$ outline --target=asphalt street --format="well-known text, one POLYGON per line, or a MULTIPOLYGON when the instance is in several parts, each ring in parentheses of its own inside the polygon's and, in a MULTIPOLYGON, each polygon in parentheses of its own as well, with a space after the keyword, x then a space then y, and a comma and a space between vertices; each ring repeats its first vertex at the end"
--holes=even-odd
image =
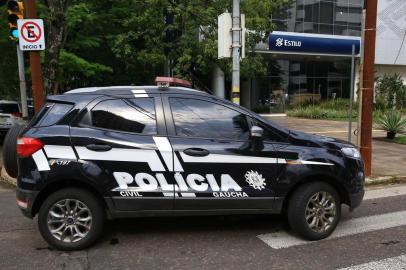
POLYGON ((251 216, 152 218, 146 218, 112 221, 108 222, 104 232, 104 237, 93 247, 84 251, 66 253, 50 249, 38 233, 36 221, 24 218, 16 206, 14 190, 0 186, 0 269, 181 269, 344 269, 348 270, 371 269, 406 269, 406 186, 392 186, 390 187, 368 190, 365 200, 361 207, 351 213, 343 206, 343 220, 332 237, 326 240, 315 242, 302 241, 291 234, 283 216, 251 216))

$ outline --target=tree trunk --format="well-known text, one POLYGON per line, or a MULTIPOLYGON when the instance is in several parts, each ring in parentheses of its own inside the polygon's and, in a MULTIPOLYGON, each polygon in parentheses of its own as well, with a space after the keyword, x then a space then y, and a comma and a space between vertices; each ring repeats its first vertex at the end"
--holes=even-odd
POLYGON ((53 0, 49 1, 45 1, 48 8, 48 16, 47 20, 48 25, 46 43, 47 43, 47 47, 45 51, 45 55, 43 67, 44 84, 46 93, 49 94, 58 94, 58 83, 57 81, 59 57, 60 52, 63 46, 64 37, 65 33, 65 16, 67 9, 70 0, 53 0))

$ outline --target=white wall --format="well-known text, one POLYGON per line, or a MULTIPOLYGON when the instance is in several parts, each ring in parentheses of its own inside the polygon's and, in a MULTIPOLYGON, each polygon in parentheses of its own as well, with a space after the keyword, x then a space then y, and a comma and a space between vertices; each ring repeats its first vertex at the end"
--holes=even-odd
POLYGON ((378 0, 377 30, 376 45, 376 64, 397 65, 406 65, 406 0, 378 0))
MULTIPOLYGON (((385 75, 385 74, 394 75, 392 74, 397 74, 401 76, 405 85, 406 85, 406 66, 392 65, 377 65, 379 64, 375 65, 375 77, 381 77, 385 75)), ((356 68, 356 70, 355 75, 356 73, 355 80, 355 100, 359 99, 358 98, 357 93, 359 93, 358 90, 360 75, 359 65, 357 63, 356 68)))
POLYGON ((406 83, 406 66, 397 66, 391 65, 393 66, 385 65, 376 65, 375 68, 375 77, 380 77, 386 74, 397 74, 401 76, 402 76, 405 85, 406 83))

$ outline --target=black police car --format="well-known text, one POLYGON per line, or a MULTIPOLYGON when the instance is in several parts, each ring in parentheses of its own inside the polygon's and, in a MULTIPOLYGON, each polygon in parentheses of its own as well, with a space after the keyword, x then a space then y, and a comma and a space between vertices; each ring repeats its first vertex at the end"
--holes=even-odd
POLYGON ((196 90, 179 87, 131 87, 90 88, 74 90, 61 95, 48 97, 45 105, 27 127, 13 129, 11 136, 17 137, 18 175, 17 202, 23 213, 31 218, 38 214, 39 231, 50 245, 62 250, 82 249, 92 244, 101 234, 105 219, 145 216, 252 214, 286 213, 291 228, 305 239, 318 240, 329 236, 338 225, 342 203, 354 208, 360 206, 364 193, 363 163, 358 152, 353 145, 330 138, 311 135, 286 129, 266 120, 246 109, 229 102, 196 90))

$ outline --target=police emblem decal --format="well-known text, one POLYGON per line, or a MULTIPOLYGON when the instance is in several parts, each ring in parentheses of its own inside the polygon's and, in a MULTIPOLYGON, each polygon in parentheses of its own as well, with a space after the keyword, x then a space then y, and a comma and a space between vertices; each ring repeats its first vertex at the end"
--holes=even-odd
POLYGON ((265 189, 266 184, 265 180, 262 176, 262 174, 260 174, 256 171, 250 170, 252 171, 247 171, 245 175, 246 182, 252 187, 259 190, 265 189))

